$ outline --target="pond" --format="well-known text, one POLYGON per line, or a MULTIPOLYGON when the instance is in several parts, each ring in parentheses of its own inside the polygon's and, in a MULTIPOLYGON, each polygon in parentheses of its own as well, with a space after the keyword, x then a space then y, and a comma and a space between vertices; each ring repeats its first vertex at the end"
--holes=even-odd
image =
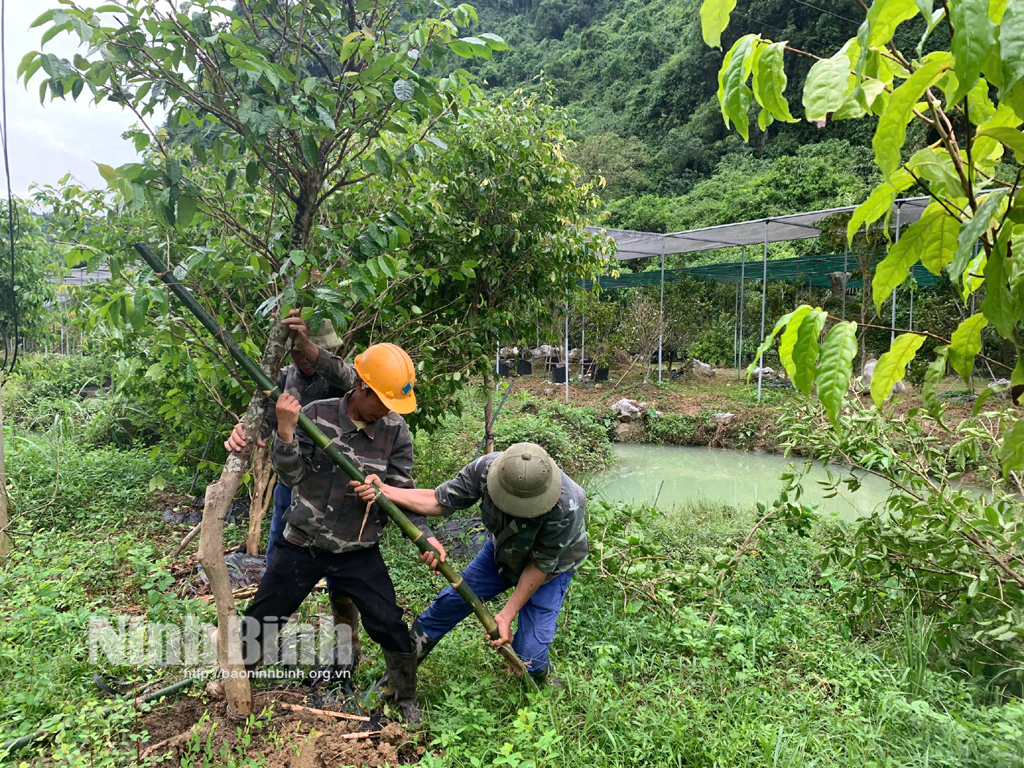
MULTIPOLYGON (((802 467, 804 458, 700 447, 617 444, 613 447, 617 466, 596 478, 590 485, 597 497, 609 501, 653 502, 657 496, 658 509, 665 510, 699 500, 729 504, 738 507, 752 506, 757 502, 768 504, 775 500, 782 485, 780 476, 790 463, 802 467)), ((858 473, 863 485, 855 492, 850 492, 843 484, 834 498, 824 498, 827 491, 817 481, 828 481, 828 473, 819 463, 803 478, 804 503, 815 503, 823 515, 835 515, 848 520, 867 514, 886 501, 891 491, 889 484, 877 476, 858 473)), ((838 474, 838 468, 832 468, 833 475, 838 474)))

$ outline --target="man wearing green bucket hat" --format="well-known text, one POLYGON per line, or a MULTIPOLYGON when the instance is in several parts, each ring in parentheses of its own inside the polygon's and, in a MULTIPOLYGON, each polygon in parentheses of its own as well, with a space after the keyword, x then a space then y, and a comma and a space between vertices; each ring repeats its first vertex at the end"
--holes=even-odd
MULTIPOLYGON (((368 477, 366 484, 357 485, 356 492, 364 501, 372 500, 377 485, 396 505, 424 516, 446 516, 480 502, 482 521, 492 537, 460 576, 483 601, 514 589, 502 608, 495 616, 501 635, 494 645, 510 643, 535 678, 542 682, 548 674, 548 649, 554 638, 558 618, 571 577, 589 552, 585 522, 586 495, 583 489, 559 469, 544 449, 534 443, 518 443, 501 452, 485 455, 465 466, 456 477, 433 489, 403 489, 381 484, 375 476, 368 477), (519 623, 513 638, 511 623, 518 615, 519 623)), ((448 631, 470 614, 470 608, 454 589, 447 586, 413 624, 412 634, 421 661, 448 631)), ((430 566, 433 555, 421 556, 430 566)))

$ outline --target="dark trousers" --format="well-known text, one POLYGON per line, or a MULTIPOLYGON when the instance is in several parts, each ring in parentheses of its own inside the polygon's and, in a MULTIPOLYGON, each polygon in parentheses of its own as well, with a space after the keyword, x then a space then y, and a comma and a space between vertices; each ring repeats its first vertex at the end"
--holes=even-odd
POLYGON ((242 623, 242 642, 257 642, 261 648, 265 637, 276 637, 277 631, 299 607, 321 578, 326 577, 336 586, 339 593, 350 598, 359 610, 364 627, 371 638, 387 651, 406 653, 412 652, 412 644, 402 610, 397 604, 394 586, 378 546, 338 554, 297 546, 279 537, 274 543, 273 553, 253 601, 244 615, 257 620, 255 627, 242 623))

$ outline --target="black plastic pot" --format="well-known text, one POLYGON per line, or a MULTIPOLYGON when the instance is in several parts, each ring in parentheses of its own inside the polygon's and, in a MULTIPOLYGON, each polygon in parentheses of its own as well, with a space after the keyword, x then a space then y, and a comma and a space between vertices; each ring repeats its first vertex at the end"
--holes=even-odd
POLYGON ((501 377, 506 377, 510 376, 511 372, 511 364, 506 361, 499 361, 497 368, 498 374, 501 377))
POLYGON ((532 362, 528 360, 524 360, 520 359, 517 364, 516 370, 519 375, 528 375, 532 374, 532 362))
POLYGON ((591 359, 585 359, 583 362, 583 375, 593 377, 596 371, 596 363, 591 359))
POLYGON ((594 380, 595 382, 606 381, 609 379, 609 367, 599 367, 595 369, 594 380))
POLYGON ((552 369, 552 383, 566 383, 566 366, 555 365, 552 369))

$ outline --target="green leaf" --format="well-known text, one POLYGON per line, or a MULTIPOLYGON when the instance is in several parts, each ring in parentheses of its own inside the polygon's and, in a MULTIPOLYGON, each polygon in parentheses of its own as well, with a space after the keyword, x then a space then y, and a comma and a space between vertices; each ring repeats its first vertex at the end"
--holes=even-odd
POLYGON ((981 351, 982 345, 981 335, 984 328, 989 324, 984 314, 978 313, 962 321, 952 336, 949 354, 951 367, 966 381, 970 379, 976 355, 981 351))
POLYGON ((914 154, 906 163, 906 168, 916 176, 928 182, 928 188, 932 194, 938 197, 963 197, 963 187, 949 154, 943 151, 939 152, 930 147, 925 147, 914 154))
POLYGON ((759 48, 753 68, 753 92, 757 100, 774 119, 786 122, 798 122, 790 113, 789 105, 784 95, 787 79, 784 69, 784 56, 785 44, 780 42, 759 48))
POLYGON ((929 414, 941 425, 942 406, 937 393, 937 386, 946 374, 949 347, 945 345, 936 348, 936 358, 930 363, 925 372, 922 389, 922 401, 929 414))
POLYGON ((997 453, 997 457, 1001 464, 1005 477, 1011 471, 1018 470, 1024 467, 1024 419, 1018 419, 1013 424, 1011 428, 1005 433, 1001 447, 997 453))
POLYGON ((389 154, 383 148, 376 148, 374 155, 378 169, 386 178, 390 178, 393 173, 393 163, 389 154))
POLYGON ((901 151, 906 139, 906 126, 912 117, 914 105, 920 100, 926 90, 933 85, 953 64, 953 60, 949 53, 940 51, 929 55, 921 67, 916 71, 901 85, 893 91, 879 121, 872 143, 875 153, 876 163, 882 172, 885 179, 889 180, 901 164, 901 151))
POLYGON ((745 35, 738 40, 726 55, 719 73, 719 86, 718 95, 723 117, 727 128, 731 121, 744 140, 749 140, 749 110, 753 100, 752 90, 745 84, 750 73, 755 51, 754 44, 760 37, 755 35, 745 35))
POLYGON ((175 185, 181 181, 182 177, 182 170, 180 162, 174 158, 168 158, 166 162, 165 175, 168 184, 175 185))
POLYGON ((313 168, 317 167, 319 163, 319 148, 316 139, 310 134, 302 134, 300 140, 301 149, 303 157, 308 165, 313 168))
POLYGON ((411 100, 415 94, 415 86, 410 80, 400 79, 394 83, 393 90, 395 96, 399 101, 404 102, 411 100))
POLYGON ((1008 94, 1020 82, 1024 79, 1024 0, 1008 0, 998 33, 1003 82, 1000 90, 1000 94, 1008 94))
POLYGON ((113 185, 118 180, 118 172, 112 167, 108 165, 94 162, 101 176, 109 185, 113 185))
POLYGON ((700 12, 703 39, 708 46, 715 48, 721 48, 721 34, 728 27, 730 16, 736 5, 736 0, 704 0, 701 7, 700 12))
POLYGON ((822 403, 833 426, 838 427, 837 418, 847 393, 852 373, 852 362, 858 350, 856 322, 843 322, 836 324, 828 333, 821 347, 816 376, 818 398, 822 403))
POLYGON ((1024 133, 1015 128, 1002 126, 981 128, 977 132, 976 137, 990 137, 1001 143, 1013 151, 1018 163, 1024 163, 1024 133))
POLYGON ((800 324, 796 342, 793 348, 792 356, 795 369, 795 374, 792 378, 794 386, 805 395, 810 395, 813 386, 819 351, 819 338, 822 331, 828 314, 821 310, 813 310, 806 315, 800 324))
POLYGON ((796 364, 793 359, 793 350, 799 335, 800 327, 804 319, 814 308, 809 305, 802 305, 790 313, 789 321, 779 340, 779 357, 784 368, 791 379, 796 377, 796 364))
POLYGON ((905 333, 896 337, 889 351, 883 354, 876 364, 871 380, 870 392, 875 405, 880 409, 890 395, 895 384, 905 377, 907 365, 913 360, 925 337, 919 334, 905 333))
POLYGON ((987 195, 980 204, 974 216, 968 221, 962 225, 958 238, 958 244, 952 261, 946 269, 951 281, 957 283, 974 254, 974 247, 979 238, 987 231, 993 217, 998 211, 1000 205, 1009 192, 1005 187, 987 195))
POLYGON ((903 168, 892 175, 891 181, 884 181, 877 185, 865 201, 856 207, 847 226, 847 241, 851 246, 854 237, 861 226, 868 227, 884 215, 886 224, 891 213, 897 194, 910 186, 913 182, 911 176, 903 168))
POLYGON ((828 116, 842 108, 851 89, 851 61, 845 54, 837 54, 831 58, 819 60, 811 67, 806 79, 803 94, 803 101, 806 119, 811 122, 822 123, 827 120, 828 116))
POLYGON ((51 21, 56 13, 56 9, 51 9, 46 11, 39 16, 29 25, 29 29, 35 28, 43 24, 51 21))
POLYGON ((762 355, 772 346, 776 337, 780 331, 786 328, 793 315, 792 311, 779 318, 770 334, 764 340, 755 353, 753 361, 748 366, 746 373, 748 381, 752 375, 754 370, 760 363, 762 355))
POLYGON ((450 49, 457 55, 463 58, 474 58, 474 47, 460 39, 454 39, 449 42, 450 49))
POLYGON ((891 246, 886 257, 877 267, 872 282, 872 292, 876 309, 880 314, 882 305, 907 278, 913 265, 919 260, 934 274, 940 274, 942 268, 951 261, 956 247, 960 223, 945 211, 938 203, 929 206, 919 220, 903 230, 898 241, 891 246))
POLYGON ((1009 263, 1006 255, 1009 227, 1004 227, 997 242, 997 246, 989 257, 984 271, 986 291, 981 307, 982 313, 1004 339, 1012 340, 1016 328, 1019 311, 1017 303, 1008 286, 1012 262, 1009 263))
POLYGON ((948 4, 949 20, 953 28, 951 51, 955 59, 955 73, 958 81, 958 85, 947 106, 951 106, 968 94, 978 81, 984 63, 994 49, 996 41, 995 26, 989 17, 989 0, 957 0, 948 4))
POLYGON ((260 169, 258 162, 254 160, 247 162, 246 167, 245 176, 247 185, 251 187, 255 186, 259 179, 260 169))
POLYGON ((191 223, 195 215, 197 208, 197 202, 193 197, 183 196, 179 198, 177 205, 176 224, 180 227, 186 227, 191 223))
POLYGON ((891 41, 899 24, 917 15, 919 10, 917 3, 912 0, 875 0, 868 12, 865 23, 868 29, 867 46, 872 47, 884 46, 891 41))

